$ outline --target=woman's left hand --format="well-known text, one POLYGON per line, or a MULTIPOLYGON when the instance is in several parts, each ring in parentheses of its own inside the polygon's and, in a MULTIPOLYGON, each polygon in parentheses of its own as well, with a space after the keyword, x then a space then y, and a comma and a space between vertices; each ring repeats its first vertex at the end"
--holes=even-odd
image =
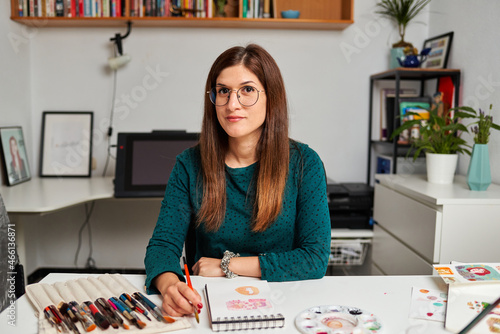
POLYGON ((194 274, 196 275, 210 277, 221 277, 225 276, 225 275, 221 268, 221 259, 202 257, 199 261, 195 263, 192 269, 194 274))

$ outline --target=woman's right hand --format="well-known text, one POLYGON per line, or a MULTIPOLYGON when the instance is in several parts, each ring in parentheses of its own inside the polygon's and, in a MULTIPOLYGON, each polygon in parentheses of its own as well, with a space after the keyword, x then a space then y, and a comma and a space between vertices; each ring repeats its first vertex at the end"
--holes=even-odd
POLYGON ((170 272, 166 272, 157 276, 154 283, 155 285, 162 295, 163 299, 162 308, 170 316, 178 317, 193 313, 193 304, 197 309, 198 313, 200 313, 202 307, 201 298, 197 291, 192 289, 185 283, 179 280, 178 276, 174 273, 170 272))

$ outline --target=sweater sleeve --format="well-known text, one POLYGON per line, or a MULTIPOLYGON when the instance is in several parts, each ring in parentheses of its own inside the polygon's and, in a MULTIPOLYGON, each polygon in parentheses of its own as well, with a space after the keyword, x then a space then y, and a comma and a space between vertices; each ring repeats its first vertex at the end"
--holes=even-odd
POLYGON ((290 251, 279 253, 268 253, 259 255, 259 261, 261 269, 262 279, 270 281, 285 281, 311 279, 317 279, 324 276, 327 268, 331 241, 331 225, 327 199, 325 171, 320 157, 311 149, 307 148, 304 152, 296 172, 297 182, 297 212, 296 216, 294 248, 290 251))
POLYGON ((162 201, 159 215, 155 229, 147 247, 145 259, 146 279, 145 285, 148 293, 160 293, 152 283, 153 279, 160 274, 166 272, 172 272, 178 275, 180 280, 184 281, 184 277, 180 266, 180 259, 191 218, 192 208, 189 193, 189 175, 186 164, 178 157, 175 165, 171 173, 166 189, 165 195, 162 201))

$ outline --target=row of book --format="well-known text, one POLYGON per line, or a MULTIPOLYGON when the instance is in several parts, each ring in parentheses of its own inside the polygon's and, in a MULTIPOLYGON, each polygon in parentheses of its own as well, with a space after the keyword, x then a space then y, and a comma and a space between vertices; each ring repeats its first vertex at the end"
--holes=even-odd
POLYGON ((272 10, 275 6, 271 6, 271 0, 243 0, 242 7, 242 18, 269 18, 273 16, 271 16, 272 10))
POLYGON ((18 16, 21 17, 119 17, 124 16, 125 4, 125 0, 18 0, 18 16))
MULTIPOLYGON (((221 1, 209 0, 18 0, 18 17, 122 17, 126 16, 131 17, 165 17, 174 16, 208 18, 212 18, 217 16, 224 17, 239 17, 239 1, 228 1, 221 9, 216 6, 221 1), (129 14, 126 13, 126 4, 128 3, 129 14)), ((273 0, 242 0, 241 14, 243 18, 269 18, 275 16, 271 14, 275 6, 272 4, 273 0)))
POLYGON ((18 17, 25 17, 122 17, 126 16, 133 17, 155 17, 182 16, 193 17, 192 13, 197 13, 196 17, 203 17, 211 15, 213 6, 212 0, 18 0, 18 17), (129 14, 126 13, 126 2, 128 2, 129 8, 129 14), (188 9, 188 11, 181 11, 181 9, 188 9))

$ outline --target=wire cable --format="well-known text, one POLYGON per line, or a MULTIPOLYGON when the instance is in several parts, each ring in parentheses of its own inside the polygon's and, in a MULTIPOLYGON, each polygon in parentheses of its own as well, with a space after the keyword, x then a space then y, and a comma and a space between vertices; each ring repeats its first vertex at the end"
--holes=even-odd
POLYGON ((88 226, 89 244, 89 255, 87 259, 86 266, 88 268, 95 268, 95 261, 92 257, 93 250, 92 241, 92 236, 90 223, 90 219, 95 205, 95 201, 91 201, 90 209, 87 203, 85 205, 85 216, 86 216, 85 220, 81 226, 79 230, 78 239, 78 243, 76 252, 74 262, 75 267, 77 267, 78 256, 81 248, 82 242, 82 236, 84 228, 88 226))
MULTIPOLYGON (((104 168, 102 176, 104 177, 106 173, 109 161, 109 158, 112 157, 111 152, 111 147, 110 143, 113 130, 113 122, 114 110, 116 94, 117 78, 117 69, 113 69, 113 88, 112 92, 111 109, 109 119, 109 124, 107 136, 107 154, 104 168)), ((117 51, 115 47, 114 52, 115 58, 117 54, 117 51)))

